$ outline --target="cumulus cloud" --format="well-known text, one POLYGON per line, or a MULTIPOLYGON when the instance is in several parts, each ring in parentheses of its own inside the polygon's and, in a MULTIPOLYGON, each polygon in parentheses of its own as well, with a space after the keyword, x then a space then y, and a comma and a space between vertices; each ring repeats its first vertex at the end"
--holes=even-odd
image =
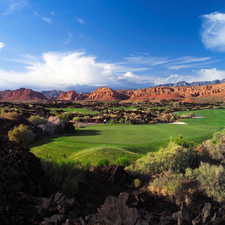
POLYGON ((33 59, 29 61, 30 58, 22 61, 27 64, 26 67, 26 72, 20 72, 0 70, 0 79, 1 87, 9 88, 12 87, 16 88, 24 86, 29 87, 34 87, 38 89, 46 89, 53 88, 64 89, 71 86, 80 85, 85 85, 100 86, 112 84, 116 84, 117 80, 117 76, 116 73, 118 69, 116 65, 102 62, 98 62, 94 56, 88 56, 83 52, 61 53, 57 53, 49 52, 42 55, 41 59, 37 60, 33 59))
POLYGON ((76 51, 74 52, 49 52, 45 53, 40 57, 29 55, 23 57, 15 60, 15 62, 24 66, 24 72, 20 72, 11 70, 6 70, 0 69, 0 89, 8 89, 26 87, 42 90, 51 89, 67 89, 78 86, 107 86, 121 88, 127 87, 131 88, 144 87, 150 86, 154 84, 159 84, 182 81, 205 81, 225 78, 225 71, 214 68, 197 70, 194 75, 186 74, 171 74, 169 70, 163 72, 163 74, 158 75, 157 70, 150 71, 149 67, 144 67, 140 65, 125 64, 121 62, 119 63, 112 63, 99 61, 95 56, 91 56, 82 51, 76 51))
POLYGON ((4 42, 0 42, 0 49, 1 49, 5 47, 5 43, 4 42))
POLYGON ((202 41, 207 48, 219 51, 225 51, 225 13, 215 12, 208 14, 202 16, 203 20, 203 27, 201 37, 202 35, 202 41))

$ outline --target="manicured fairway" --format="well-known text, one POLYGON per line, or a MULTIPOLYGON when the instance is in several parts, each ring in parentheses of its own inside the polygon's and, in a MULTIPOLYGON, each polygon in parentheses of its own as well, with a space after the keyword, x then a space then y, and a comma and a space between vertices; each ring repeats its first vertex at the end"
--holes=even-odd
POLYGON ((147 125, 98 125, 82 128, 73 136, 66 136, 50 139, 45 143, 41 145, 33 147, 32 150, 37 156, 44 158, 49 158, 56 160, 63 158, 75 160, 82 158, 81 162, 87 160, 91 162, 96 160, 98 150, 101 149, 107 148, 107 153, 104 158, 111 157, 112 153, 114 159, 118 153, 119 156, 122 150, 128 154, 127 157, 130 157, 130 153, 136 153, 134 159, 150 151, 156 151, 161 147, 167 144, 171 137, 175 137, 181 135, 187 139, 199 143, 204 140, 211 137, 213 133, 225 127, 225 109, 218 109, 216 110, 206 110, 194 111, 199 116, 203 116, 204 118, 181 120, 187 123, 186 125, 165 124, 147 125), (110 154, 108 148, 112 149, 110 154), (82 151, 86 150, 82 155, 82 151))

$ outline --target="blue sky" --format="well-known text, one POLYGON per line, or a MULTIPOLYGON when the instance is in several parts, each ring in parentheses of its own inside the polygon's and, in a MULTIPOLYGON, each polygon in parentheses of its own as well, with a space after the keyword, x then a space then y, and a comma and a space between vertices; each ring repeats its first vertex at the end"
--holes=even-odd
POLYGON ((225 2, 209 0, 169 0, 80 0, 0 0, 0 89, 11 89, 23 87, 28 87, 40 90, 55 89, 85 89, 98 86, 109 86, 115 88, 137 88, 146 87, 156 84, 181 81, 195 81, 221 79, 225 78, 225 2))

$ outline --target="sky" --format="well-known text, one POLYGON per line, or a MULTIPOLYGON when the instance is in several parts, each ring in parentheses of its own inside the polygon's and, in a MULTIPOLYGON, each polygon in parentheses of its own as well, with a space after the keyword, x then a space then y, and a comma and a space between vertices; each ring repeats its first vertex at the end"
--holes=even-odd
POLYGON ((207 81, 225 78, 225 2, 220 0, 133 0, 12 0, 0 0, 0 89, 32 88, 36 90, 49 90, 53 89, 66 90, 72 89, 79 90, 86 90, 101 86, 106 86, 117 89, 139 88, 179 81, 207 81))

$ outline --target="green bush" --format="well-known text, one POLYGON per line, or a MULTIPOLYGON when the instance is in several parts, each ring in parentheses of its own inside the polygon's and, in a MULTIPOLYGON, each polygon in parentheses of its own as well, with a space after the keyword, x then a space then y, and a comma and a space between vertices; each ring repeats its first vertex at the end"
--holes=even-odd
POLYGON ((124 166, 125 167, 129 165, 130 164, 130 160, 126 157, 125 156, 123 157, 119 157, 115 162, 116 165, 124 166))
POLYGON ((193 148, 194 146, 194 142, 186 140, 185 140, 183 136, 178 136, 176 137, 171 139, 172 142, 176 143, 176 144, 181 146, 185 148, 193 148))
MULTIPOLYGON (((201 166, 193 171, 192 176, 196 178, 199 181, 201 189, 205 191, 208 196, 213 198, 218 201, 225 201, 225 170, 223 166, 209 165, 211 164, 206 163, 202 163, 201 166)), ((189 170, 189 174, 190 176, 190 172, 189 170)))
POLYGON ((16 127, 8 132, 8 136, 9 140, 17 143, 21 145, 26 147, 30 145, 34 140, 35 138, 35 134, 29 128, 29 127, 22 124, 17 127, 16 127))
POLYGON ((60 192, 64 193, 68 196, 74 196, 79 190, 79 183, 85 180, 85 172, 84 170, 80 168, 80 164, 75 162, 71 162, 67 160, 67 161, 54 162, 46 161, 42 161, 42 167, 45 173, 47 180, 49 183, 50 187, 54 189, 55 192, 60 192))
POLYGON ((164 196, 172 197, 176 197, 176 200, 179 201, 184 202, 182 201, 187 200, 187 196, 191 196, 190 195, 198 190, 199 186, 195 179, 188 179, 184 174, 171 172, 167 172, 162 174, 151 182, 148 187, 148 190, 156 194, 164 196))
POLYGON ((46 124, 47 122, 47 120, 45 118, 41 117, 38 115, 32 115, 31 118, 30 116, 28 120, 32 125, 37 126, 42 124, 46 124))
POLYGON ((225 149, 224 145, 225 141, 225 130, 224 130, 214 134, 212 139, 210 140, 205 141, 199 148, 200 151, 202 155, 206 156, 204 157, 206 158, 218 161, 220 163, 221 163, 225 164, 225 149))
POLYGON ((162 148, 157 152, 153 152, 149 153, 145 156, 139 159, 128 167, 129 170, 133 170, 133 171, 147 174, 152 175, 161 173, 168 170, 171 170, 175 172, 184 172, 186 168, 197 168, 199 165, 199 159, 197 151, 193 150, 194 149, 185 148, 173 142, 170 142, 166 148, 162 148))
POLYGON ((110 164, 109 160, 105 159, 101 159, 103 160, 99 160, 96 165, 99 166, 108 166, 110 164))

